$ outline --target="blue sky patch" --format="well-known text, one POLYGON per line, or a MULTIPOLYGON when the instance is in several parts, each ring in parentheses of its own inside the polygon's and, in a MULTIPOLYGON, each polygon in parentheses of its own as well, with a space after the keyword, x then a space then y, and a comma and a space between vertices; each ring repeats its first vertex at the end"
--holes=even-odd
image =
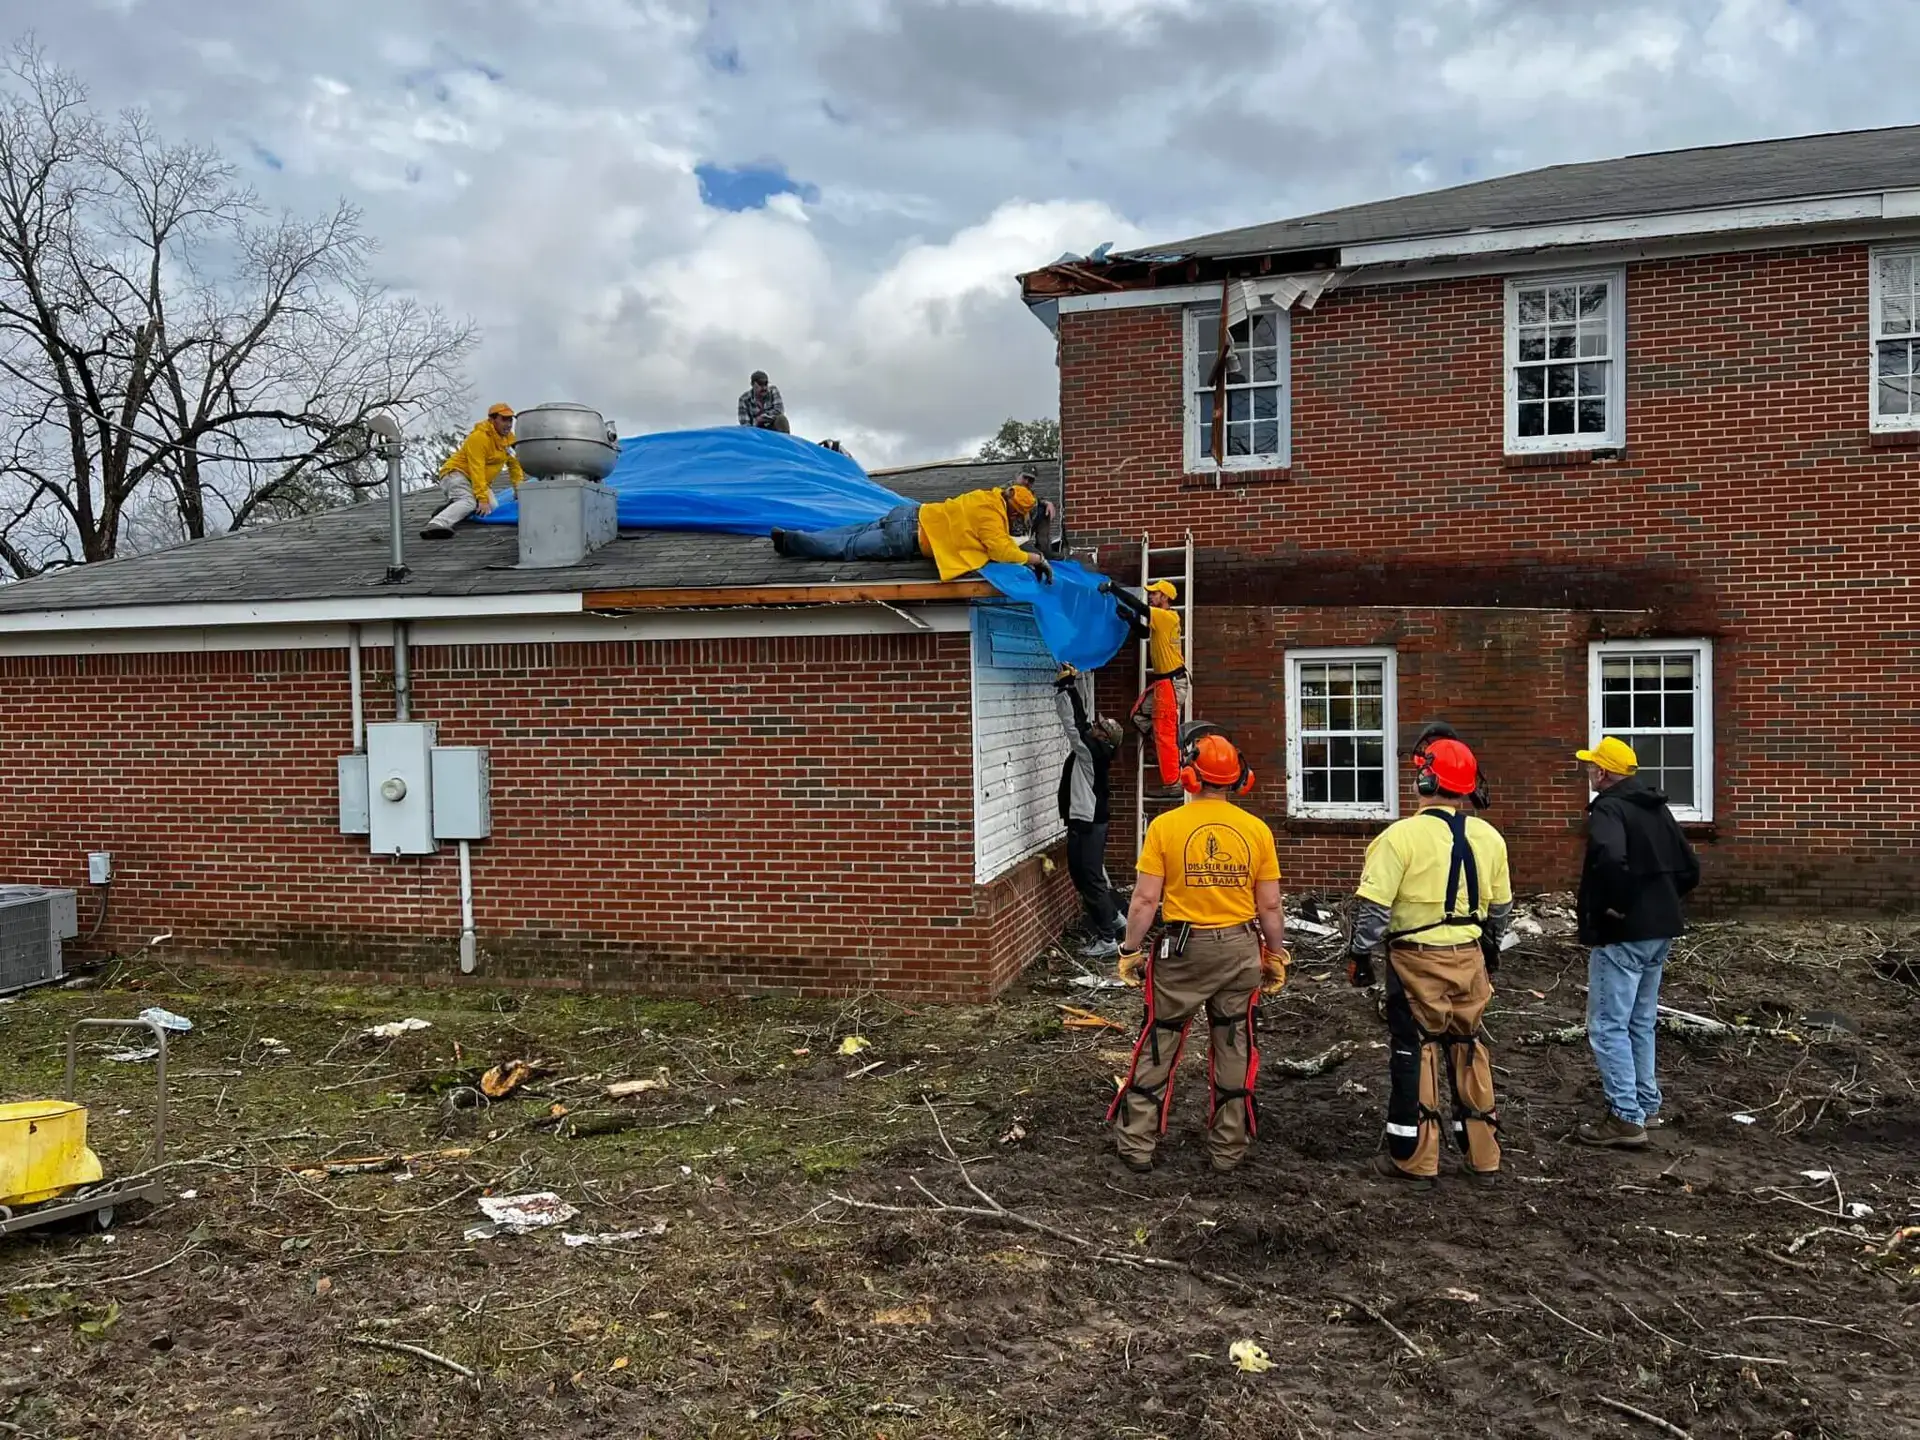
POLYGON ((791 179, 781 164, 761 163, 730 167, 704 162, 694 167, 702 202, 710 207, 735 212, 761 208, 775 195, 792 194, 809 203, 818 199, 818 187, 791 179))

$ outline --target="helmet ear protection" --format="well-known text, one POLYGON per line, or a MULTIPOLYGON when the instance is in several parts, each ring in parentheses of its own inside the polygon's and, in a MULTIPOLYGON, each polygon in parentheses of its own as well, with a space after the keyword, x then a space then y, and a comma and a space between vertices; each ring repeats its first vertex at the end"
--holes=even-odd
POLYGON ((1238 750, 1226 736, 1215 727, 1195 724, 1183 740, 1179 776, 1183 790, 1188 794, 1198 794, 1209 783, 1218 785, 1222 782, 1204 780, 1198 770, 1199 752, 1203 742, 1209 739, 1216 739, 1230 750, 1238 772, 1234 780, 1222 786, 1232 794, 1243 795, 1253 787, 1255 777, 1238 750))
POLYGON ((1414 768, 1414 781, 1416 794, 1424 798, 1432 798, 1439 793, 1439 784, 1434 772, 1431 756, 1425 748, 1416 749, 1412 757, 1414 768))

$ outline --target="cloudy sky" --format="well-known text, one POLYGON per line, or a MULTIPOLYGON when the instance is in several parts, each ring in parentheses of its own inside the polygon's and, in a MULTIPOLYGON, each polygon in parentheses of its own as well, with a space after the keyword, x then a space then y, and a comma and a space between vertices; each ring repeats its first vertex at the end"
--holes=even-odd
POLYGON ((272 202, 316 212, 343 195, 366 209, 384 280, 477 318, 487 336, 471 367, 477 401, 575 399, 602 407, 626 432, 732 421, 735 398, 756 365, 773 373, 800 433, 841 437, 869 465, 965 454, 1004 417, 1056 413, 1051 338, 1019 305, 1014 273, 1099 244, 1159 241, 1562 161, 1920 119, 1912 85, 1920 7, 1883 0, 744 0, 0 0, 6 36, 29 30, 105 104, 145 106, 172 135, 218 143, 272 202))

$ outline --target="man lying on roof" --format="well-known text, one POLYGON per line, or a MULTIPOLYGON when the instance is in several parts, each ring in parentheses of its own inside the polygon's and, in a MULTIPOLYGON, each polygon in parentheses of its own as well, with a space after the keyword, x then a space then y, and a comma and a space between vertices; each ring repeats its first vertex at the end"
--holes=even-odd
POLYGON ((1032 488, 1033 476, 1024 472, 1015 484, 1001 489, 977 489, 942 502, 902 504, 875 521, 810 532, 774 529, 770 537, 777 553, 792 558, 839 560, 900 560, 924 556, 935 560, 942 581, 958 578, 992 561, 1030 566, 1046 584, 1052 581, 1051 566, 1044 555, 1025 551, 1011 536, 1015 522, 1023 523, 1037 510, 1050 514, 1050 506, 1041 506, 1032 488))

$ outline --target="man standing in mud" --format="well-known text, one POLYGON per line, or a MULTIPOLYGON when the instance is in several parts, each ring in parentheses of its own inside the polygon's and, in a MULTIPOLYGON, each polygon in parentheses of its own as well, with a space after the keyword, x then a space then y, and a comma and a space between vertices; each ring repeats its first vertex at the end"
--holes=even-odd
POLYGON ((1577 751, 1595 796, 1589 804, 1587 849, 1577 902, 1579 938, 1590 946, 1587 1035, 1606 1092, 1606 1117, 1579 1125, 1575 1138, 1583 1144, 1624 1149, 1646 1148, 1648 1126, 1658 1126, 1662 1097, 1655 1070, 1655 1027, 1662 974, 1673 941, 1684 929, 1682 898, 1696 887, 1701 873, 1696 855, 1671 813, 1665 794, 1638 774, 1637 754, 1626 742, 1608 735, 1591 749, 1577 751))
POLYGON ((1439 1073, 1447 1070, 1453 1095, 1452 1130, 1467 1178, 1486 1181, 1497 1172, 1500 1158, 1490 1058, 1478 1032, 1512 899, 1506 844, 1494 827, 1465 811, 1478 783, 1478 761, 1458 739, 1437 737, 1412 755, 1420 809, 1375 837, 1366 854, 1349 944, 1349 979, 1358 988, 1374 983, 1373 953, 1387 946, 1386 1013, 1390 1036, 1390 1086, 1384 1152, 1375 1156, 1374 1169, 1384 1178, 1430 1188, 1439 1169, 1439 1073))
POLYGON ((1181 779, 1194 801, 1155 818, 1145 835, 1117 973, 1128 985, 1145 985, 1146 1014, 1128 1072, 1108 1111, 1121 1161, 1136 1172, 1148 1171, 1170 1115, 1173 1077, 1194 1019, 1205 1008, 1209 1050, 1208 1148, 1213 1171, 1224 1174, 1242 1161, 1257 1127, 1253 1089, 1259 1065, 1252 1024, 1259 995, 1279 992, 1288 967, 1276 848, 1270 827, 1230 801, 1250 788, 1254 778, 1229 738, 1205 726, 1205 733, 1190 735, 1183 749, 1181 779), (1142 948, 1159 912, 1165 922, 1151 958, 1142 948))

